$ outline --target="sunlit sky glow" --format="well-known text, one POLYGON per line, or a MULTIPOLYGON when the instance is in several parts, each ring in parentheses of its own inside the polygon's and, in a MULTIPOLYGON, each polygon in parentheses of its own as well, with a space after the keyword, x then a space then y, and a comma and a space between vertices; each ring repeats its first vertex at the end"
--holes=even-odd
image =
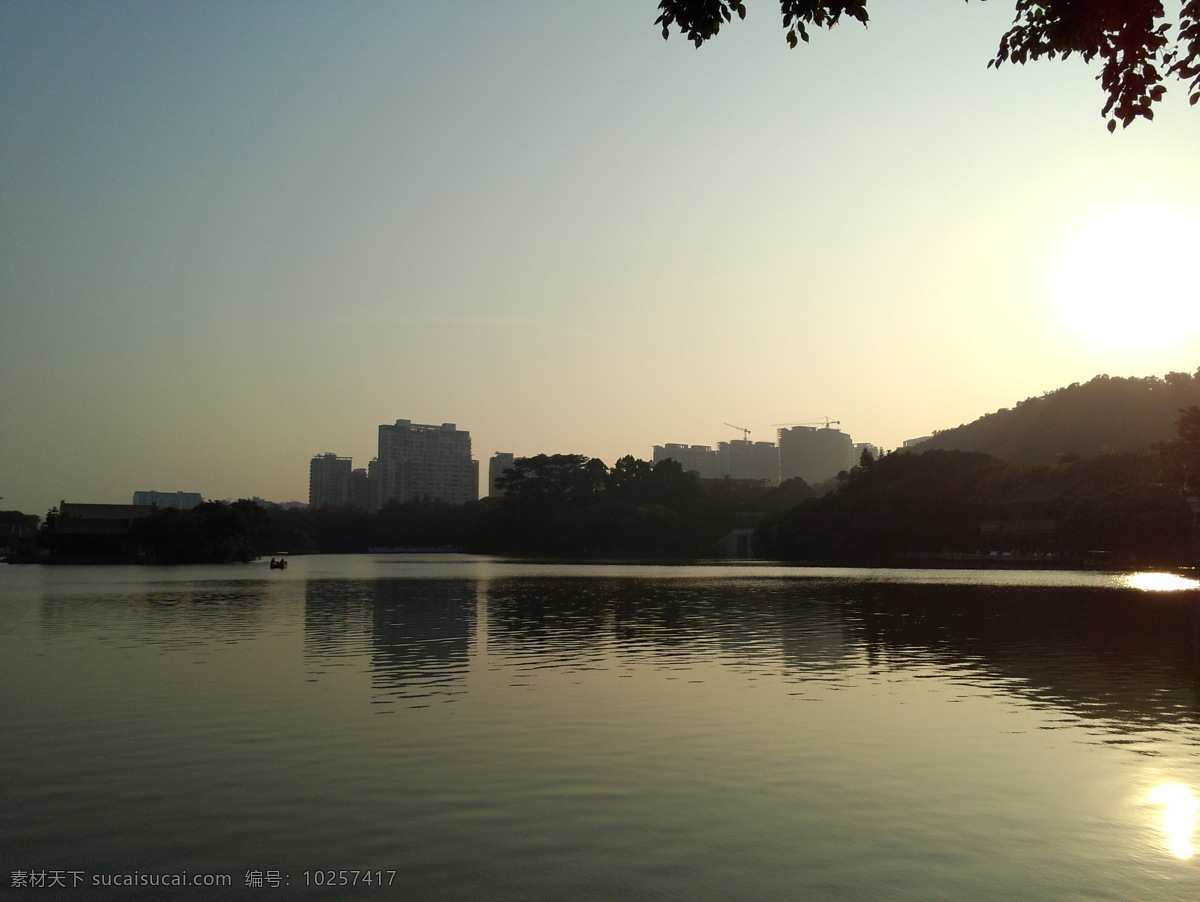
POLYGON ((0 11, 0 504, 40 514, 60 500, 128 502, 134 489, 197 491, 214 498, 306 499, 308 458, 332 450, 363 465, 374 455, 377 425, 403 418, 470 429, 481 462, 496 450, 649 457, 653 444, 738 439, 730 421, 769 441, 773 424, 833 417, 855 438, 888 447, 1094 375, 1159 375, 1200 366, 1194 257, 1200 226, 1200 113, 1176 87, 1150 122, 1107 133, 1096 75, 1079 60, 985 69, 1013 13, 1006 2, 874 4, 872 26, 844 25, 790 51, 770 3, 748 3, 749 17, 700 50, 656 30, 654 0, 574 3, 69 2, 8 0, 0 11), (1110 326, 1109 286, 1137 296, 1138 325, 1110 326))

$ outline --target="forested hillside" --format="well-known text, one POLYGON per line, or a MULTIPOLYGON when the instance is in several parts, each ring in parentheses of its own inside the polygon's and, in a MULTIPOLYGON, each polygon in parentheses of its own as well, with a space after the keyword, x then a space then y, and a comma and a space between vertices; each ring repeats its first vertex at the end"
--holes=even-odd
POLYGON ((1124 566, 1177 566, 1192 560, 1191 513, 1168 457, 1195 461, 1194 443, 1175 442, 1158 454, 1107 454, 1050 466, 1025 466, 978 453, 936 449, 921 453, 892 453, 846 473, 833 493, 806 500, 786 512, 765 515, 755 533, 755 549, 761 556, 823 564, 891 565, 911 554, 967 554, 991 556, 1025 555, 1072 567, 1096 553, 1124 566))
POLYGON ((1200 369, 1195 374, 1169 373, 1165 377, 1125 378, 1102 375, 1082 384, 1078 383, 1020 402, 1014 407, 983 416, 972 423, 942 431, 917 447, 921 450, 942 449, 981 452, 1016 463, 1045 464, 1076 456, 1088 458, 1104 452, 1143 452, 1156 443, 1174 439, 1180 410, 1200 403, 1200 369))

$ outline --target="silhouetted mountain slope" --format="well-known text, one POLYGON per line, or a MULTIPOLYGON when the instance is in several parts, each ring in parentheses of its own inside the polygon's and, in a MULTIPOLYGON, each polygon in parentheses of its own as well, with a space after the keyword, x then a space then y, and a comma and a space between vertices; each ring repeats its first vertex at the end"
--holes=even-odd
POLYGON ((1076 454, 1086 458, 1108 451, 1142 452, 1155 443, 1175 438, 1180 409, 1200 403, 1200 369, 1195 374, 1169 373, 1165 377, 1125 378, 1103 375, 1020 402, 1013 408, 1000 410, 968 424, 935 433, 931 439, 916 446, 914 450, 944 449, 982 452, 1013 462, 1028 464, 1054 463, 1065 455, 1076 454))

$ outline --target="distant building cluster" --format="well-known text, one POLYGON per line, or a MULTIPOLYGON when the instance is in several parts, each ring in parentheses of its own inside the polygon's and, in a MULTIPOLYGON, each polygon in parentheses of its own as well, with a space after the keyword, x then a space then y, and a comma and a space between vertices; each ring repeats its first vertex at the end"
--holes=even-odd
POLYGON ((341 506, 353 503, 364 508, 370 508, 368 493, 369 482, 366 469, 355 470, 352 466, 352 459, 329 452, 315 456, 310 462, 309 485, 309 507, 341 506))
MULTIPOLYGON (((366 468, 354 468, 352 459, 330 452, 314 455, 309 464, 309 507, 350 505, 374 512, 392 501, 403 502, 426 498, 458 505, 479 499, 479 464, 472 456, 471 434, 452 423, 426 425, 404 419, 378 426, 377 455, 366 468)), ((753 480, 772 487, 797 476, 814 485, 858 465, 865 450, 878 459, 881 449, 866 443, 854 443, 849 435, 827 423, 822 427, 799 425, 777 430, 778 442, 739 440, 720 442, 717 447, 669 443, 653 447, 653 461, 674 460, 705 479, 753 480)), ((499 480, 518 458, 510 452, 497 452, 488 460, 487 493, 492 498, 503 494, 499 480)))
POLYGON ((778 450, 775 444, 770 442, 753 442, 746 439, 720 443, 715 450, 711 446, 670 443, 652 448, 653 459, 655 463, 668 459, 678 461, 685 471, 694 471, 703 479, 725 478, 761 480, 772 486, 778 485, 780 478, 778 450))
POLYGON ((865 450, 875 458, 880 456, 880 448, 867 443, 854 443, 850 435, 827 424, 821 427, 801 425, 777 429, 778 443, 742 439, 719 443, 716 449, 705 445, 668 444, 653 446, 653 462, 671 459, 679 462, 685 471, 694 471, 703 479, 722 478, 756 480, 771 486, 798 476, 811 485, 827 480, 858 465, 865 450))
POLYGON ((404 502, 426 498, 458 505, 477 500, 479 493, 478 462, 473 459, 470 433, 451 423, 436 425, 417 424, 403 419, 378 427, 378 453, 366 468, 354 468, 352 459, 328 452, 314 456, 310 462, 309 481, 309 507, 353 505, 372 512, 392 501, 404 502))

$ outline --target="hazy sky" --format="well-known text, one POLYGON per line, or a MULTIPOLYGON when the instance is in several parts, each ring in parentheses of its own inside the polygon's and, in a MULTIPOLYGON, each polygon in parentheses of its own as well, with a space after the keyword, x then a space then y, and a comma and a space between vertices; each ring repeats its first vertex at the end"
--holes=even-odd
POLYGON ((1194 267, 1200 241, 1200 111, 1174 86, 1153 121, 1108 134, 1095 70, 1076 60, 985 68, 1013 14, 1012 2, 874 1, 868 30, 849 22, 790 51, 771 0, 748 1, 749 16, 699 51, 682 38, 661 39, 654 0, 467 2, 71 2, 4 0, 0 23, 0 506, 40 514, 60 500, 128 503, 135 489, 196 491, 212 498, 306 499, 308 459, 329 450, 367 465, 380 424, 402 418, 469 429, 483 470, 495 450, 650 457, 653 444, 740 439, 728 421, 773 441, 775 424, 831 417, 856 439, 888 447, 1097 374, 1153 376, 1200 367, 1200 305, 1194 267))

